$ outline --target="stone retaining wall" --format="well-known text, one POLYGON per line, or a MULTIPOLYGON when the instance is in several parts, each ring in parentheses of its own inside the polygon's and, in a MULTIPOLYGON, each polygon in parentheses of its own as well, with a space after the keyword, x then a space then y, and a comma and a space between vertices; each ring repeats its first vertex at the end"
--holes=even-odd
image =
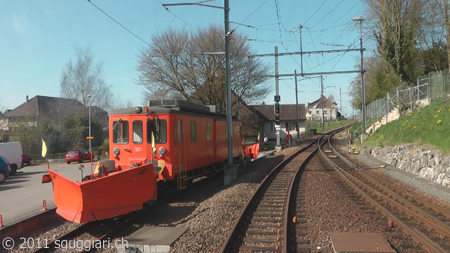
POLYGON ((410 144, 406 144, 393 147, 388 146, 381 148, 377 146, 371 147, 370 152, 372 156, 393 166, 408 172, 437 183, 450 188, 450 156, 444 156, 438 151, 433 151, 424 147, 417 147, 410 144))

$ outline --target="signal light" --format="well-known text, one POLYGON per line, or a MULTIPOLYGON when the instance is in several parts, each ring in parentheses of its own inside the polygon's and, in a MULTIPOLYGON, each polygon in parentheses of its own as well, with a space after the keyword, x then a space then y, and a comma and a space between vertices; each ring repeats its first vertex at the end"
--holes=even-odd
POLYGON ((280 104, 279 103, 275 103, 274 110, 275 115, 279 115, 280 113, 280 104))

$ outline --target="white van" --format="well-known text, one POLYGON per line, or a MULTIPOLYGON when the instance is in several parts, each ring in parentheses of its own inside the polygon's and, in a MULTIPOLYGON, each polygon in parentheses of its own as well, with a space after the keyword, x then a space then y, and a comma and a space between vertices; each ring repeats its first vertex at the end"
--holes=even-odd
POLYGON ((11 170, 10 175, 15 175, 17 170, 22 168, 22 156, 23 152, 22 148, 21 143, 17 142, 8 142, 4 143, 0 143, 0 155, 2 155, 10 164, 10 168, 11 170))

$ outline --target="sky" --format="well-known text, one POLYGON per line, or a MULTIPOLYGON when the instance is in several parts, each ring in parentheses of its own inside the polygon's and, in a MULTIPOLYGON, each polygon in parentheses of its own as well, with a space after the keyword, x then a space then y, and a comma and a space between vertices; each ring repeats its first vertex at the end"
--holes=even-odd
MULTIPOLYGON (((169 6, 165 8, 163 4, 189 3, 202 2, 207 5, 223 7, 224 1, 216 0, 208 1, 196 0, 192 1, 180 0, 90 0, 41 0, 37 1, 21 0, 0 0, 0 110, 13 109, 25 102, 27 96, 31 98, 37 95, 56 97, 60 97, 60 83, 63 71, 68 63, 76 59, 76 48, 90 48, 95 63, 103 62, 103 78, 106 84, 111 85, 114 98, 122 103, 129 101, 135 105, 143 105, 143 87, 137 84, 138 74, 138 57, 141 51, 149 46, 152 37, 163 33, 169 28, 184 29, 191 31, 214 24, 224 28, 224 9, 193 5, 169 6)), ((301 24, 302 50, 305 52, 360 48, 360 37, 359 22, 352 21, 353 17, 364 16, 368 6, 361 0, 246 0, 229 0, 230 8, 230 29, 247 36, 250 47, 257 54, 273 54, 276 46, 279 54, 300 52, 300 26, 301 24)), ((356 71, 360 60, 360 51, 352 52, 303 54, 303 73, 308 74, 312 73, 336 71, 356 71)), ((351 82, 360 74, 323 74, 324 96, 333 95, 342 114, 349 116, 353 113, 350 103, 349 89, 351 82)), ((305 105, 320 98, 321 77, 317 75, 298 76, 298 102, 305 105)), ((279 79, 279 93, 281 97, 281 104, 296 104, 295 77, 287 76, 279 79)), ((279 75, 301 73, 301 55, 278 56, 279 75)), ((275 92, 275 78, 270 78, 267 84, 272 90, 262 102, 273 105, 275 92)), ((275 57, 260 57, 274 68, 270 75, 275 74, 275 57)))

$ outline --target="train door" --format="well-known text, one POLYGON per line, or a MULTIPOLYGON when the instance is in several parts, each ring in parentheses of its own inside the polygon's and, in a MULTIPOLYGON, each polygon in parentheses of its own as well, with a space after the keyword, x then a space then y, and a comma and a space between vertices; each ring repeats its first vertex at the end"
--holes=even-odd
POLYGON ((186 155, 185 153, 186 149, 185 145, 186 145, 184 136, 183 135, 183 121, 179 119, 175 119, 174 121, 175 141, 175 152, 177 157, 178 163, 177 185, 178 191, 187 187, 186 176, 186 170, 185 166, 186 160, 186 155))

